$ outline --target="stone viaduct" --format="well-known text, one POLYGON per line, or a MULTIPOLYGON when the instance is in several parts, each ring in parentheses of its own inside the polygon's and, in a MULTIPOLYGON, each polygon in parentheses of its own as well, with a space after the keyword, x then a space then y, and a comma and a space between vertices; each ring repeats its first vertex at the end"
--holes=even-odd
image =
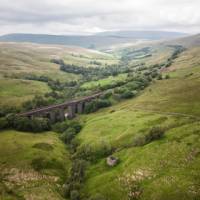
POLYGON ((66 118, 71 119, 75 117, 76 113, 80 113, 79 114, 83 113, 85 106, 86 103, 91 101, 101 96, 103 94, 101 93, 96 93, 98 94, 91 95, 78 100, 73 100, 71 101, 53 105, 39 108, 18 114, 18 116, 29 117, 29 118, 34 117, 44 117, 49 118, 51 122, 60 121, 66 120, 64 119, 66 118))

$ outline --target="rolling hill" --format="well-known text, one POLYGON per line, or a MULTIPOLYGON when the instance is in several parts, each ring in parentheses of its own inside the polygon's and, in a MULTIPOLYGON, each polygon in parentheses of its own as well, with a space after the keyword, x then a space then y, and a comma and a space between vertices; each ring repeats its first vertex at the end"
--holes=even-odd
MULTIPOLYGON (((199 176, 200 170, 199 166, 200 162, 200 143, 199 139, 200 129, 200 95, 200 91, 199 87, 200 83, 200 61, 198 56, 200 47, 190 47, 181 54, 168 69, 163 72, 163 75, 169 74, 171 79, 157 80, 146 89, 136 98, 118 104, 108 109, 104 109, 96 113, 80 117, 85 121, 85 125, 77 139, 81 142, 80 150, 91 149, 90 152, 97 152, 106 145, 114 149, 113 155, 119 159, 119 164, 114 167, 107 166, 105 158, 100 159, 95 163, 91 164, 87 171, 87 176, 81 191, 89 196, 100 196, 105 199, 113 200, 124 199, 122 200, 136 199, 147 200, 151 199, 158 200, 179 200, 197 199, 200 197, 199 176), (165 135, 162 139, 148 143, 149 144, 135 146, 135 141, 148 133, 154 126, 159 126, 165 129, 165 135)), ((199 46, 195 37, 189 39, 196 45, 194 46, 199 46)))
POLYGON ((23 43, 1 42, 0 45, 0 95, 1 99, 0 101, 0 105, 14 105, 12 104, 20 105, 25 101, 32 99, 36 94, 38 95, 46 93, 51 91, 47 84, 45 83, 33 80, 23 80, 28 75, 45 76, 54 80, 58 80, 61 82, 67 82, 81 79, 81 75, 77 75, 72 73, 68 73, 64 72, 59 69, 59 65, 50 62, 51 59, 63 59, 66 64, 73 64, 82 66, 87 67, 98 67, 100 66, 90 62, 95 61, 103 65, 108 64, 113 64, 118 62, 118 58, 115 57, 109 54, 103 53, 98 51, 85 49, 80 47, 76 47, 70 46, 66 47, 57 45, 45 45, 29 43, 23 43))
POLYGON ((153 40, 168 39, 175 38, 187 35, 183 33, 173 32, 151 31, 119 31, 117 32, 105 32, 94 35, 85 36, 59 35, 54 35, 32 34, 12 34, 4 35, 0 37, 0 41, 24 42, 29 42, 43 44, 48 44, 67 45, 80 46, 82 47, 95 49, 96 48, 103 48, 114 45, 125 43, 133 43, 137 41, 138 40, 153 40))

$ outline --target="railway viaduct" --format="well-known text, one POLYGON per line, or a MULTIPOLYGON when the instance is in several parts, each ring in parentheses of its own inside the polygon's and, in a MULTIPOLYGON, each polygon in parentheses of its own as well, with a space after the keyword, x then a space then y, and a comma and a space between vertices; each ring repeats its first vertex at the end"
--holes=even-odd
POLYGON ((18 114, 18 116, 27 117, 31 118, 32 117, 44 117, 49 118, 51 122, 54 122, 58 120, 61 121, 65 120, 66 116, 69 119, 71 119, 75 117, 76 113, 80 113, 79 114, 83 113, 85 106, 86 103, 98 98, 103 94, 101 93, 96 93, 98 94, 91 95, 78 100, 74 100, 62 103, 44 107, 39 108, 18 114))

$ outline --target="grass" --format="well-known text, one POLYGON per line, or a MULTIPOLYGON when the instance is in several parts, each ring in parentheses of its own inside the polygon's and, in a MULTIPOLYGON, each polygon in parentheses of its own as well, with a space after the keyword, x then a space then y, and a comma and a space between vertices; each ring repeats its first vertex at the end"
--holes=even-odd
POLYGON ((21 77, 27 74, 44 75, 49 77, 55 80, 57 79, 61 81, 67 81, 76 80, 80 78, 80 76, 73 74, 63 72, 59 70, 59 66, 50 62, 51 58, 63 59, 66 63, 71 64, 77 64, 86 67, 90 66, 90 62, 95 60, 103 64, 107 63, 110 64, 118 62, 116 58, 111 55, 99 52, 77 47, 54 46, 50 45, 43 45, 27 43, 0 43, 0 71, 2 75, 6 75, 10 76, 13 75, 21 77))
POLYGON ((58 80, 61 82, 67 82, 81 79, 81 75, 77 75, 72 73, 67 73, 60 70, 60 66, 52 63, 49 61, 53 58, 59 59, 63 59, 66 63, 71 64, 75 64, 86 67, 100 67, 90 63, 90 61, 99 61, 102 65, 109 64, 113 64, 118 62, 117 58, 109 54, 102 53, 97 51, 76 47, 69 47, 50 45, 43 45, 27 43, 11 43, 1 42, 0 47, 0 105, 13 105, 20 106, 24 101, 32 99, 36 94, 40 95, 50 91, 50 90, 45 83, 34 81, 27 81, 23 80, 24 77, 31 74, 38 76, 44 75, 54 80, 58 80))
POLYGON ((66 178, 70 165, 69 155, 65 148, 64 144, 59 140, 57 135, 53 132, 49 132, 41 134, 36 134, 20 132, 9 130, 7 131, 0 131, 0 169, 1 167, 0 175, 1 179, 0 188, 0 197, 3 199, 27 199, 31 198, 36 199, 63 199, 60 194, 62 180, 66 178), (38 172, 34 170, 31 164, 34 159, 39 158, 37 157, 44 158, 49 161, 52 161, 52 167, 43 170, 38 172), (44 146, 50 145, 54 149, 45 148, 36 148, 37 145, 41 147, 41 143, 44 146), (53 163, 60 163, 60 165, 56 165, 53 163))
POLYGON ((181 126, 170 130, 166 132, 166 137, 162 140, 153 142, 143 147, 133 148, 126 148, 114 154, 116 156, 120 159, 120 164, 114 168, 109 169, 106 165, 104 160, 99 161, 98 163, 90 167, 88 171, 88 177, 85 185, 84 192, 91 194, 100 193, 110 199, 128 199, 127 194, 130 190, 125 188, 125 184, 119 180, 124 178, 127 180, 135 174, 141 174, 133 182, 133 184, 139 184, 143 192, 140 197, 140 199, 154 199, 158 200, 163 199, 170 199, 174 200, 181 199, 191 199, 198 198, 200 194, 199 191, 199 169, 198 165, 200 164, 199 149, 200 148, 199 141, 199 137, 198 133, 200 126, 199 122, 194 122, 194 123, 181 126), (191 190, 188 188, 194 188, 191 190))
POLYGON ((36 95, 44 94, 45 93, 50 92, 50 88, 44 83, 36 81, 23 80, 17 79, 0 79, 0 105, 2 106, 6 105, 10 106, 16 105, 14 106, 19 106, 24 102, 31 99, 36 95))
POLYGON ((146 43, 130 47, 123 48, 118 51, 118 52, 119 55, 123 55, 124 53, 133 52, 136 50, 141 50, 145 47, 149 47, 149 51, 148 54, 144 52, 141 51, 141 55, 137 57, 133 55, 134 56, 131 56, 129 64, 130 66, 134 66, 134 65, 143 63, 147 66, 150 66, 156 64, 160 64, 164 62, 170 57, 174 50, 174 48, 168 47, 164 45, 156 43, 146 43), (149 54, 152 56, 145 56, 149 54))
MULTIPOLYGON (((106 198, 110 200, 129 200, 134 199, 147 200, 151 199, 158 200, 177 200, 181 199, 186 200, 200 199, 200 170, 199 166, 200 162, 200 125, 199 121, 200 115, 200 93, 199 86, 200 82, 199 69, 198 65, 193 65, 191 58, 180 67, 180 60, 185 56, 193 57, 192 54, 197 51, 190 50, 181 55, 173 64, 173 70, 169 69, 162 74, 164 75, 169 74, 171 78, 166 80, 155 81, 151 86, 146 89, 136 98, 122 102, 110 108, 103 109, 95 113, 80 118, 86 123, 84 127, 78 136, 81 145, 92 145, 94 150, 99 148, 103 143, 108 143, 115 149, 114 156, 118 157, 120 161, 118 165, 112 168, 108 167, 104 157, 96 163, 91 164, 87 171, 87 175, 82 192, 90 196, 100 193, 106 198), (165 134, 163 138, 140 147, 134 147, 133 142, 135 137, 146 134, 151 128, 157 126, 165 127, 165 134)), ((194 56, 196 64, 198 59, 194 56)))
POLYGON ((98 80, 99 81, 92 81, 84 83, 81 87, 82 89, 91 90, 98 89, 100 87, 105 87, 105 86, 114 84, 125 80, 127 76, 127 74, 121 74, 117 76, 111 76, 107 78, 98 80))

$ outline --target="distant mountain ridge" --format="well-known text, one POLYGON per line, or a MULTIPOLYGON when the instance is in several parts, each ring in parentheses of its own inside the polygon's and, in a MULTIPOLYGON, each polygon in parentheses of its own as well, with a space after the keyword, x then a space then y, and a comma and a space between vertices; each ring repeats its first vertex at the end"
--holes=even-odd
POLYGON ((155 31, 117 31, 113 32, 104 32, 93 35, 86 36, 80 35, 59 35, 37 34, 16 33, 0 36, 0 41, 21 42, 29 42, 43 44, 48 44, 69 45, 78 46, 86 48, 96 48, 124 43, 128 43, 133 42, 137 40, 151 40, 170 39, 182 37, 187 35, 184 33, 173 32, 155 31))

